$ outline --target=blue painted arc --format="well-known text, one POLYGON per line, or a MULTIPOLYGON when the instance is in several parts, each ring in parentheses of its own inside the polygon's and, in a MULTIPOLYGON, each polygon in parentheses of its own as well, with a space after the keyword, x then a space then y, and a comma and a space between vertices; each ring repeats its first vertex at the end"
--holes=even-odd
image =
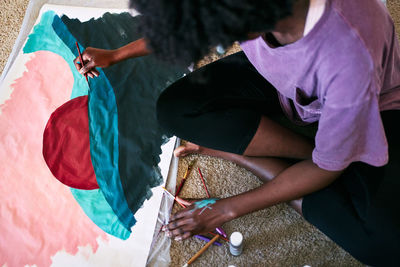
MULTIPOLYGON (((74 78, 74 82, 70 99, 80 96, 88 94, 88 87, 85 79, 75 68, 73 61, 77 55, 75 43, 76 40, 68 30, 59 17, 52 11, 48 11, 43 14, 39 23, 35 26, 26 43, 23 49, 23 53, 31 53, 42 50, 52 52, 62 56, 69 66, 74 78)), ((116 214, 114 209, 120 210, 118 207, 124 206, 114 202, 114 208, 112 208, 106 199, 106 193, 110 197, 110 190, 104 194, 103 190, 85 190, 71 189, 72 194, 84 211, 87 216, 98 226, 103 230, 108 233, 122 239, 127 239, 130 234, 130 229, 136 221, 128 208, 125 199, 125 208, 128 214, 124 224, 116 214)), ((97 86, 104 86, 109 87, 110 85, 103 72, 102 77, 96 82, 97 86)), ((110 164, 118 173, 118 165, 110 164)), ((113 155, 118 155, 118 151, 114 151, 113 155)), ((123 197, 123 193, 118 194, 123 197)), ((114 162, 118 162, 117 158, 114 162)), ((92 129, 95 128, 92 124, 92 129)), ((103 188, 105 183, 102 183, 103 188)))

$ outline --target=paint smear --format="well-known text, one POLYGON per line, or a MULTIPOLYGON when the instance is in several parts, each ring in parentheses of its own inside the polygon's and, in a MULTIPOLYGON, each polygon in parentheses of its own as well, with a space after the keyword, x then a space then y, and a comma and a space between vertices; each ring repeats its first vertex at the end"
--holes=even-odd
POLYGON ((44 266, 51 266, 51 257, 59 251, 64 251, 70 254, 76 254, 79 247, 90 245, 95 252, 98 247, 96 238, 100 237, 106 240, 106 234, 93 224, 74 199, 69 189, 53 177, 46 165, 42 156, 42 145, 43 131, 50 115, 56 108, 69 100, 74 80, 69 67, 62 57, 48 51, 40 51, 34 53, 26 65, 28 71, 12 85, 13 89, 10 99, 0 106, 2 112, 0 116, 0 171, 0 265, 15 266, 31 265, 44 266))
MULTIPOLYGON (((72 72, 74 84, 71 94, 70 98, 74 98, 80 96, 88 94, 88 87, 84 76, 80 75, 76 69, 74 65, 73 61, 77 55, 74 55, 71 51, 55 32, 52 27, 53 20, 59 16, 56 16, 54 11, 47 11, 42 15, 39 23, 35 25, 31 34, 29 35, 23 50, 24 53, 30 53, 35 52, 40 50, 49 51, 53 52, 63 57, 72 72)), ((63 29, 63 34, 69 38, 74 38, 67 30, 65 25, 63 29)))
MULTIPOLYGON (((160 162, 161 146, 167 139, 156 118, 156 103, 159 95, 167 86, 181 77, 187 70, 181 67, 161 62, 152 55, 148 56, 125 60, 103 70, 111 86, 96 88, 95 82, 90 93, 89 106, 90 124, 96 126, 91 128, 91 155, 98 183, 108 201, 126 227, 132 225, 131 213, 135 214, 146 200, 151 198, 151 188, 159 185, 163 181, 157 164, 160 162), (96 141, 93 132, 103 145, 107 144, 108 150, 118 152, 118 154, 110 155, 100 154, 102 148, 96 145, 92 146, 96 141), (123 197, 121 193, 115 196, 115 192, 119 192, 123 190, 125 198, 118 201, 117 197, 123 197), (111 172, 114 166, 118 166, 118 171, 111 172), (125 201, 129 207, 125 209, 125 201), (116 112, 119 117, 113 116, 116 112), (107 186, 102 186, 105 181, 107 186), (97 104, 101 102, 104 106, 97 104)), ((137 28, 141 19, 140 16, 133 17, 128 13, 115 14, 105 13, 102 17, 84 22, 64 16, 61 18, 63 25, 56 17, 53 22, 53 28, 64 42, 68 45, 70 38, 63 32, 69 32, 85 47, 91 46, 107 49, 115 49, 141 37, 140 33, 137 28), (66 25, 67 30, 63 30, 66 25)))
MULTIPOLYGON (((23 49, 24 53, 31 53, 42 50, 54 52, 62 57, 68 65, 72 73, 74 82, 71 95, 72 98, 88 94, 88 87, 85 78, 76 69, 73 63, 73 59, 78 56, 75 44, 76 40, 71 34, 58 16, 52 11, 48 11, 41 15, 40 21, 36 24, 23 49)), ((109 202, 119 204, 113 206, 114 210, 112 210, 105 198, 99 194, 85 190, 78 192, 78 189, 71 189, 74 197, 88 216, 101 228, 106 232, 121 238, 125 239, 129 236, 130 228, 134 223, 133 215, 127 206, 124 196, 122 192, 122 188, 118 191, 114 188, 110 188, 111 194, 104 194, 109 197, 109 202), (122 229, 124 228, 113 213, 113 211, 117 214, 124 212, 129 214, 123 218, 131 218, 132 224, 125 223, 127 229, 122 229), (119 203, 114 200, 121 200, 119 203)), ((99 69, 101 78, 97 78, 91 81, 92 86, 96 87, 100 86, 102 90, 110 86, 108 81, 101 69, 99 69)), ((109 181, 113 176, 109 175, 103 179, 109 181)), ((105 143, 103 142, 98 147, 102 149, 105 143)), ((110 153, 117 156, 119 153, 110 153)), ((99 176, 96 176, 97 180, 99 180, 99 176)), ((81 47, 82 52, 85 49, 81 47)), ((120 184, 118 175, 118 183, 120 184)), ((103 189, 100 193, 104 193, 103 189)))

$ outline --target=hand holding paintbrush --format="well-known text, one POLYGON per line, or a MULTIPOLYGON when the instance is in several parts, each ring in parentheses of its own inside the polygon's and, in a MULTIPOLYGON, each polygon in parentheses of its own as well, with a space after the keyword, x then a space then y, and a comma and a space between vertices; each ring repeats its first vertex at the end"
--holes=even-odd
MULTIPOLYGON (((77 49, 79 57, 80 63, 82 66, 83 68, 84 64, 83 59, 79 46, 78 42, 75 42, 77 49)), ((90 91, 90 86, 89 81, 87 76, 89 75, 86 72, 84 75, 90 91)))

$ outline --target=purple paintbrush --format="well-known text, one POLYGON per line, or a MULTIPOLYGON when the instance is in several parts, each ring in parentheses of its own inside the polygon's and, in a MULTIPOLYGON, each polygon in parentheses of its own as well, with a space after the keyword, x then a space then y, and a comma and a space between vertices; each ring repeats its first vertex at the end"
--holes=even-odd
MULTIPOLYGON (((205 236, 201 235, 195 235, 194 237, 198 238, 199 239, 204 241, 209 242, 211 239, 205 236)), ((214 245, 221 246, 222 244, 218 242, 215 241, 213 244, 214 245)))

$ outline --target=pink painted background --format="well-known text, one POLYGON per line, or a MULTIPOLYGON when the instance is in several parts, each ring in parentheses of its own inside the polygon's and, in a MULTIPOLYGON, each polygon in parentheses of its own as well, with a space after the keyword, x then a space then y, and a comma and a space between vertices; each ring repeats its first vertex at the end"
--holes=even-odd
POLYGON ((0 106, 0 263, 1 267, 5 264, 10 267, 36 264, 38 267, 51 265, 51 257, 61 250, 74 254, 78 252, 78 246, 85 246, 90 245, 95 252, 98 248, 97 237, 107 239, 106 234, 101 230, 84 214, 67 187, 54 178, 44 162, 42 155, 42 145, 43 131, 48 119, 53 111, 58 107, 69 100, 73 83, 73 77, 67 64, 60 56, 50 52, 40 51, 34 53, 26 65, 27 71, 12 84, 13 91, 10 99, 0 106))

